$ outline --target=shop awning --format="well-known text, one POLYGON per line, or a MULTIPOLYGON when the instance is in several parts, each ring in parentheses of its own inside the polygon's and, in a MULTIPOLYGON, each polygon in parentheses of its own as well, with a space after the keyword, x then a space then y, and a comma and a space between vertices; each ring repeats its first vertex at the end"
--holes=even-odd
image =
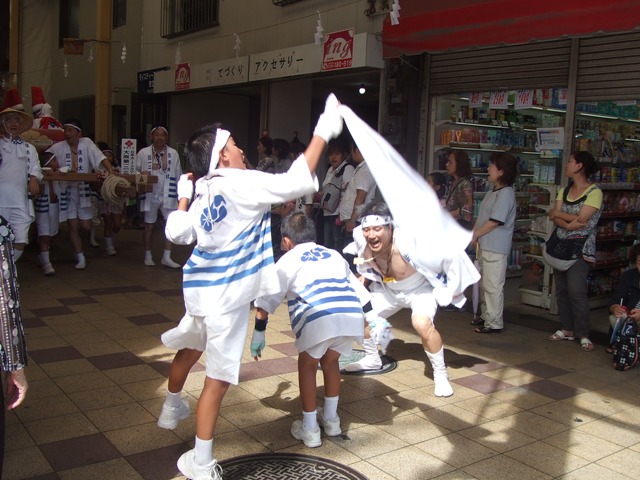
POLYGON ((533 40, 549 40, 567 36, 587 36, 601 32, 612 33, 630 31, 640 27, 640 0, 533 0, 525 1, 503 0, 450 0, 444 3, 431 0, 401 1, 400 21, 399 25, 391 25, 389 18, 385 19, 383 29, 383 54, 385 58, 396 57, 402 54, 414 54, 424 52, 437 52, 453 49, 527 43, 533 40))

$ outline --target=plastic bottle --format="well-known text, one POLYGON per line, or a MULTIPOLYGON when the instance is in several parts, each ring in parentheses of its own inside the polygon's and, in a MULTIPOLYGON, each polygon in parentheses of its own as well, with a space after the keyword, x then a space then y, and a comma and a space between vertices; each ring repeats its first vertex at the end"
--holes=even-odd
POLYGON ((457 105, 453 104, 451 106, 450 118, 451 122, 456 122, 457 120, 457 111, 456 106, 457 105))

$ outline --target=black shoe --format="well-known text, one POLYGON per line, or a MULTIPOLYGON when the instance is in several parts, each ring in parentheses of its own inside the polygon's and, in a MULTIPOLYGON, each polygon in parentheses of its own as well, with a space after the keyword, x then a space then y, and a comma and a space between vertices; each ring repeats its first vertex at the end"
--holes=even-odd
POLYGON ((496 333, 501 333, 502 329, 493 329, 489 327, 484 326, 482 327, 476 328, 474 331, 477 333, 487 334, 496 333))
POLYGON ((464 311, 464 308, 459 308, 453 305, 454 304, 450 304, 448 305, 443 307, 439 307, 441 308, 441 310, 449 312, 460 312, 464 311))
POLYGON ((477 326, 482 325, 484 324, 484 320, 480 317, 476 317, 469 323, 472 325, 477 326))

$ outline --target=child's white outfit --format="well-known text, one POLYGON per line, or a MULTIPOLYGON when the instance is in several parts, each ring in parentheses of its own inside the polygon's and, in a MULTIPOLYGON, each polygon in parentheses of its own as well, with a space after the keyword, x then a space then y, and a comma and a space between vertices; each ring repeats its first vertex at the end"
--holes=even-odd
POLYGON ((329 348, 343 355, 351 355, 354 341, 362 344, 364 329, 362 305, 369 301, 369 293, 350 271, 348 264, 337 251, 310 242, 297 245, 283 256, 276 264, 280 293, 257 298, 254 304, 272 314, 285 297, 286 298, 292 328, 296 338, 295 343, 298 351, 308 353, 311 357, 320 359, 329 348))
POLYGON ((311 192, 319 186, 317 180, 310 171, 302 154, 287 172, 273 175, 258 171, 225 168, 215 170, 212 175, 196 181, 194 199, 188 211, 176 210, 169 215, 165 230, 167 239, 176 244, 197 244, 183 269, 183 285, 186 313, 177 327, 164 333, 161 340, 167 347, 179 349, 188 348, 206 352, 206 372, 208 377, 237 384, 242 353, 246 339, 250 302, 260 296, 277 293, 279 289, 271 245, 270 214, 271 205, 311 192))

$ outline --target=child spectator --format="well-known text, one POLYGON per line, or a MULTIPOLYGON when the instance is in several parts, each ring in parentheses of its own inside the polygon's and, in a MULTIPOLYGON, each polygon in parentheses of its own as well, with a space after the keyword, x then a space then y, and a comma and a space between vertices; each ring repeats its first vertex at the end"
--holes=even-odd
POLYGON ((288 302, 291 325, 296 337, 296 346, 299 352, 298 361, 298 373, 303 413, 303 420, 294 420, 291 430, 292 436, 311 448, 322 446, 319 426, 324 429, 327 436, 341 435, 340 418, 336 415, 340 389, 339 355, 351 355, 353 342, 362 342, 364 331, 362 304, 368 302, 368 292, 351 272, 348 264, 339 252, 315 244, 316 232, 313 220, 302 212, 296 212, 282 219, 282 250, 286 252, 276 264, 280 293, 258 298, 255 302, 257 308, 254 337, 251 346, 251 353, 257 361, 265 345, 264 336, 269 313, 273 313, 285 297, 288 302), (325 395, 324 410, 316 407, 316 377, 318 361, 322 367, 325 395))

